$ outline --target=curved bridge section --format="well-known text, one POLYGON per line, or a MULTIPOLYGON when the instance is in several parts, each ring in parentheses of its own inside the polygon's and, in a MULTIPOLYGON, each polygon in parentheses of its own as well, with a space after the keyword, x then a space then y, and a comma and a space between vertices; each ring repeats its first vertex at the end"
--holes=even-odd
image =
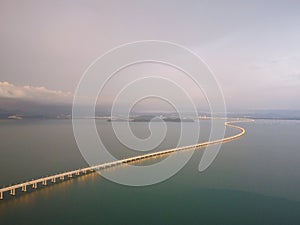
POLYGON ((196 148, 200 148, 215 144, 231 141, 240 137, 245 134, 245 129, 239 126, 233 124, 233 123, 244 122, 251 122, 254 120, 248 119, 243 119, 241 120, 239 119, 235 121, 225 122, 225 126, 230 127, 236 129, 240 131, 238 134, 224 138, 220 139, 182 147, 164 150, 152 153, 142 155, 128 158, 106 163, 70 171, 32 180, 9 186, 0 189, 0 199, 4 199, 4 193, 7 192, 11 195, 15 196, 17 190, 24 192, 26 192, 29 186, 33 189, 37 189, 41 187, 56 183, 56 182, 61 181, 86 174, 92 172, 99 171, 108 168, 114 167, 120 165, 129 163, 154 157, 161 156, 176 152, 187 150, 191 150, 196 148))

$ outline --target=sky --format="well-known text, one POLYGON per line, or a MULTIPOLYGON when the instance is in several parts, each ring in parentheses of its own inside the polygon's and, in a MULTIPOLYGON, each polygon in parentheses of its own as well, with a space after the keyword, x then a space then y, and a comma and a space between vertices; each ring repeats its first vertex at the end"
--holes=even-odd
MULTIPOLYGON (((212 70, 223 91, 228 110, 260 110, 271 109, 300 110, 300 1, 262 1, 258 0, 248 1, 142 1, 101 1, 97 0, 85 1, 30 1, 0 0, 0 110, 40 110, 42 105, 70 105, 77 85, 85 70, 95 59, 116 46, 130 42, 144 40, 161 40, 177 43, 195 52, 212 70)), ((103 95, 107 103, 114 98, 112 94, 121 89, 125 78, 129 81, 130 73, 141 74, 152 69, 146 65, 142 68, 132 68, 118 75, 120 79, 114 81, 103 95)), ((156 67, 154 71, 175 80, 182 75, 172 69, 156 67)), ((192 92, 192 97, 197 101, 200 109, 203 102, 203 94, 192 92)), ((180 82, 189 89, 189 81, 180 82)), ((147 102, 152 108, 158 103, 154 100, 153 107, 147 102)))

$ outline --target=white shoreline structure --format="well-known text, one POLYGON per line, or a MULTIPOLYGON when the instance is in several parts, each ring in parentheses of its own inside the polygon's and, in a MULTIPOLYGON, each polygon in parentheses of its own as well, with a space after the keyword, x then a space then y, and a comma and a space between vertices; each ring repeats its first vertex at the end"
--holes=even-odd
POLYGON ((8 119, 21 120, 23 119, 23 117, 15 115, 11 115, 7 117, 8 119))
MULTIPOLYGON (((228 137, 216 140, 200 143, 193 145, 185 146, 177 148, 169 149, 147 154, 142 155, 128 158, 106 163, 70 171, 61 173, 24 182, 17 184, 4 187, 0 189, 0 199, 4 199, 4 193, 8 191, 10 195, 15 196, 18 188, 23 192, 27 192, 27 187, 31 186, 33 190, 39 188, 38 185, 39 183, 41 188, 42 187, 52 183, 53 185, 58 180, 62 181, 66 179, 86 174, 89 172, 93 172, 112 167, 121 165, 127 163, 133 162, 158 156, 166 155, 171 153, 198 148, 204 147, 210 145, 224 142, 231 141, 240 137, 245 134, 245 129, 241 127, 232 124, 232 123, 243 122, 251 122, 255 120, 245 118, 241 119, 238 118, 234 121, 225 122, 225 126, 237 129, 240 131, 238 134, 228 137)), ((207 117, 204 119, 227 119, 225 118, 213 118, 207 117)))

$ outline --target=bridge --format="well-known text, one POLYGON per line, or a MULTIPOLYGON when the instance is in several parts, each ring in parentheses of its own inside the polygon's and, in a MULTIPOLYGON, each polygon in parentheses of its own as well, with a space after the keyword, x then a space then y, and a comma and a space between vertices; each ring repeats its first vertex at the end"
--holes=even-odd
MULTIPOLYGON (((41 187, 56 183, 58 181, 64 181, 65 179, 69 179, 92 172, 99 171, 104 169, 113 167, 142 160, 165 155, 180 151, 189 150, 200 148, 215 144, 231 141, 240 137, 245 134, 245 129, 239 126, 232 124, 239 122, 250 122, 254 120, 248 119, 238 119, 235 121, 225 122, 225 126, 229 127, 234 128, 240 131, 238 134, 220 139, 182 147, 164 150, 156 152, 128 158, 106 163, 98 165, 74 170, 49 176, 31 180, 17 184, 11 185, 0 189, 0 200, 4 199, 4 193, 7 192, 14 197, 16 195, 16 191, 19 190, 23 192, 27 192, 27 187, 32 187, 32 189, 37 189, 41 187)), ((208 117, 207 119, 212 119, 208 117)))

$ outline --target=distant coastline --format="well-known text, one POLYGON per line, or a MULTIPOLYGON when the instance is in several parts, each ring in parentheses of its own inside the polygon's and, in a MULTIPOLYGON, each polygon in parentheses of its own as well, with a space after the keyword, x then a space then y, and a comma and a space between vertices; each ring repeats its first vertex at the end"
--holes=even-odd
MULTIPOLYGON (((129 116, 121 113, 116 116, 111 116, 109 112, 104 114, 96 112, 96 116, 82 116, 75 119, 88 119, 105 120, 109 122, 115 121, 116 122, 123 122, 127 121, 132 122, 155 122, 159 121, 172 122, 192 122, 196 119, 209 119, 212 117, 221 117, 218 115, 212 115, 208 112, 199 112, 198 117, 194 118, 191 114, 187 112, 180 116, 178 114, 171 112, 173 113, 146 113, 148 112, 140 113, 136 113, 129 116)), ((227 113, 227 118, 246 118, 258 120, 300 120, 300 111, 276 110, 263 110, 261 111, 230 112, 227 113)), ((6 112, 0 110, 0 119, 14 120, 31 119, 72 119, 72 114, 68 112, 69 113, 51 114, 37 114, 21 112, 6 112)))

